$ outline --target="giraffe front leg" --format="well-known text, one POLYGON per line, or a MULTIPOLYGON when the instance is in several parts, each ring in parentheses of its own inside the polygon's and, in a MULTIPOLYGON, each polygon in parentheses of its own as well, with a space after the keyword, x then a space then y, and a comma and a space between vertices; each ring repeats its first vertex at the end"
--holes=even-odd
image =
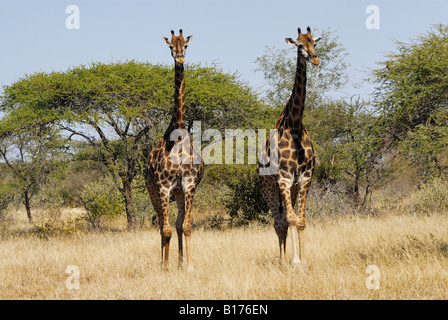
POLYGON ((292 241, 293 258, 292 263, 295 266, 301 263, 299 252, 299 237, 297 225, 297 217, 294 212, 291 196, 291 189, 290 184, 284 183, 279 184, 284 204, 286 211, 286 218, 288 225, 288 233, 291 235, 292 241))
MULTIPOLYGON (((291 200, 291 204, 294 210, 295 205, 297 198, 299 190, 299 186, 298 184, 294 184, 290 189, 291 200)), ((300 251, 300 232, 299 235, 299 260, 301 260, 300 251)), ((284 208, 284 215, 287 216, 286 208, 284 208)))
POLYGON ((171 227, 169 221, 168 204, 169 202, 170 190, 166 188, 160 189, 160 199, 162 211, 162 218, 160 222, 161 240, 161 254, 162 258, 161 265, 163 270, 167 271, 169 268, 169 249, 170 241, 172 236, 172 232, 171 227))
POLYGON ((306 223, 305 214, 305 207, 307 194, 310 186, 311 178, 305 179, 302 181, 299 193, 299 197, 298 214, 297 228, 299 235, 299 258, 303 260, 304 254, 304 236, 306 223))

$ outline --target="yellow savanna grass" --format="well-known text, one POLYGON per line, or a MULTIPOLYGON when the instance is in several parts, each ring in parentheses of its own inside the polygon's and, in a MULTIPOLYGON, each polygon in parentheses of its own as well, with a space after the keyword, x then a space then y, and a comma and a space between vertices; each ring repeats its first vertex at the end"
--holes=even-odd
MULTIPOLYGON (((299 269, 279 262, 278 243, 273 226, 229 229, 223 231, 193 230, 191 245, 195 271, 189 272, 178 268, 177 237, 175 232, 172 240, 170 260, 171 270, 163 273, 160 268, 160 236, 157 230, 136 231, 70 232, 66 234, 41 237, 29 232, 4 232, 0 242, 0 299, 7 299, 444 299, 448 298, 448 216, 441 214, 419 216, 407 215, 384 215, 374 217, 344 216, 312 221, 307 225, 305 249, 306 260, 299 269), (379 289, 367 288, 371 274, 366 271, 369 265, 377 266, 376 279, 379 289), (73 274, 65 272, 70 265, 79 268, 79 289, 73 288, 73 274)), ((288 258, 292 258, 288 241, 288 258)))

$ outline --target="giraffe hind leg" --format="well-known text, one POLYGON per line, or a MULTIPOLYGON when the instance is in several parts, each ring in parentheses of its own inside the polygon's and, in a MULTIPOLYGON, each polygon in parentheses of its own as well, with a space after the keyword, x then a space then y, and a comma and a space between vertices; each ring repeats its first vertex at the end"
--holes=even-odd
POLYGON ((191 184, 185 188, 185 216, 182 228, 185 238, 185 246, 186 256, 187 270, 192 271, 193 269, 191 255, 191 248, 190 243, 192 226, 191 223, 191 211, 193 199, 195 191, 195 185, 191 184))
POLYGON ((276 182, 274 181, 270 181, 266 178, 261 178, 262 192, 265 199, 273 217, 274 221, 274 228, 277 234, 279 243, 279 250, 280 262, 284 262, 286 255, 286 244, 287 230, 288 226, 285 217, 283 214, 283 206, 281 200, 280 191, 276 182))
POLYGON ((178 214, 176 222, 176 227, 178 238, 179 261, 179 269, 182 265, 183 261, 183 225, 185 217, 185 197, 184 193, 179 193, 175 195, 176 200, 178 209, 178 214))
POLYGON ((161 265, 163 268, 164 254, 165 244, 166 242, 163 233, 164 220, 163 215, 163 211, 162 204, 159 192, 157 186, 147 180, 147 187, 149 195, 155 211, 156 211, 157 221, 159 226, 161 237, 161 261, 162 259, 161 265))
POLYGON ((279 208, 280 217, 279 218, 280 222, 278 228, 277 234, 279 239, 280 253, 280 259, 282 263, 286 262, 286 246, 287 242, 288 226, 286 218, 286 208, 281 204, 279 208))
POLYGON ((288 232, 291 236, 292 240, 292 244, 293 258, 292 262, 294 266, 298 265, 301 262, 299 252, 299 236, 297 226, 297 217, 294 211, 292 202, 291 191, 293 190, 291 181, 286 180, 279 183, 279 185, 285 209, 287 225, 288 225, 288 232))

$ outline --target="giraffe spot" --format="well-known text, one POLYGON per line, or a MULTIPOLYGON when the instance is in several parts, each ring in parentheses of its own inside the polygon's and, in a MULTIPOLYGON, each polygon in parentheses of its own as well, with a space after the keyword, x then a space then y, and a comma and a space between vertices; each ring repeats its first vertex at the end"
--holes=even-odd
POLYGON ((280 175, 279 179, 288 180, 288 182, 291 178, 291 175, 289 171, 289 170, 282 169, 284 170, 279 170, 280 175))
POLYGON ((306 156, 307 158, 311 158, 313 155, 313 151, 310 149, 306 149, 306 156))
POLYGON ((297 163, 297 156, 296 152, 292 152, 291 155, 290 160, 291 160, 297 163))
POLYGON ((182 168, 185 170, 190 168, 190 164, 188 163, 184 163, 183 165, 182 163, 182 168))
POLYGON ((290 158, 291 154, 291 151, 289 150, 285 150, 281 152, 282 157, 286 158, 290 158))
POLYGON ((288 148, 290 145, 289 141, 285 140, 287 139, 282 139, 281 141, 280 139, 279 145, 278 143, 279 148, 283 149, 284 148, 288 148))
POLYGON ((297 166, 297 162, 290 160, 288 163, 289 167, 293 169, 295 169, 297 166))
POLYGON ((279 186, 281 190, 282 188, 282 190, 287 188, 287 184, 284 182, 279 182, 279 186))
POLYGON ((287 170, 288 166, 288 161, 286 160, 281 160, 279 165, 279 169, 282 171, 283 171, 287 170))
POLYGON ((311 146, 311 142, 308 136, 306 135, 305 134, 302 138, 302 145, 307 146, 311 146))

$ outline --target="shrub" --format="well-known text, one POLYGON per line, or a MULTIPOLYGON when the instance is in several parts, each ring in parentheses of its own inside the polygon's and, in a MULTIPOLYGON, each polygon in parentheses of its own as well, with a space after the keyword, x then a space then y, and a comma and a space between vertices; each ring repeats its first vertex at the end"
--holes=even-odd
POLYGON ((86 210, 86 220, 89 221, 94 229, 99 228, 101 218, 104 216, 111 218, 115 217, 121 213, 124 209, 124 207, 121 196, 118 191, 112 180, 106 176, 97 181, 86 185, 81 193, 80 200, 86 210))
POLYGON ((8 187, 2 184, 1 186, 0 184, 0 216, 1 218, 4 211, 5 211, 14 198, 14 194, 13 194, 11 189, 8 187))
POLYGON ((306 200, 306 215, 312 217, 323 217, 350 214, 354 214, 360 209, 357 209, 353 197, 347 192, 350 188, 349 184, 339 180, 336 184, 317 183, 313 183, 308 193, 306 200))
POLYGON ((10 177, 6 174, 7 170, 4 170, 4 167, 0 167, 1 171, 0 180, 0 218, 2 218, 3 214, 14 199, 15 195, 15 190, 12 186, 10 177))
POLYGON ((132 191, 132 196, 135 215, 138 221, 140 227, 143 227, 146 221, 151 221, 156 214, 154 210, 153 206, 148 193, 144 185, 139 185, 134 187, 132 191))
POLYGON ((230 190, 230 196, 225 202, 225 206, 232 220, 232 225, 246 225, 252 221, 258 221, 264 223, 270 222, 270 218, 268 215, 269 209, 265 200, 262 194, 261 184, 254 166, 248 165, 233 169, 234 173, 228 183, 230 190))
POLYGON ((413 205, 415 212, 420 213, 427 214, 445 212, 448 210, 448 182, 443 180, 439 178, 436 178, 421 186, 419 190, 414 195, 413 205))

